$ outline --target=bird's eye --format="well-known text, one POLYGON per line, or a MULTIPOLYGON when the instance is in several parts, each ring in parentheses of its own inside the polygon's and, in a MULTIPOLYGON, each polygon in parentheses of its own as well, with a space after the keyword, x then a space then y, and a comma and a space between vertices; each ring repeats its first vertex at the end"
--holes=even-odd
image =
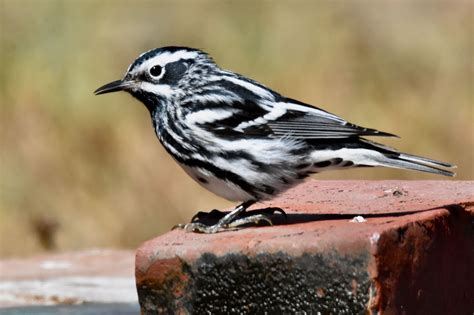
POLYGON ((158 65, 154 65, 156 66, 151 67, 149 70, 150 75, 153 77, 159 77, 161 75, 162 71, 162 67, 158 65))

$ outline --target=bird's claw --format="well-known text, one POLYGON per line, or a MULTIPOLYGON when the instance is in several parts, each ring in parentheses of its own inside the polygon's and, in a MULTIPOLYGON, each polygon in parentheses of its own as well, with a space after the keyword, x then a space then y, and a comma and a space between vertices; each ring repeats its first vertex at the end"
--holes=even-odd
POLYGON ((272 207, 254 210, 246 212, 246 209, 256 202, 253 200, 248 200, 239 205, 232 212, 225 213, 215 209, 208 213, 204 212, 199 212, 195 215, 193 217, 190 223, 186 224, 179 224, 172 228, 175 229, 177 228, 185 230, 187 232, 194 232, 210 234, 220 232, 237 230, 248 224, 253 224, 257 225, 261 222, 265 222, 269 225, 274 225, 269 217, 276 212, 283 214, 287 218, 286 213, 280 208, 272 207))
POLYGON ((269 225, 273 225, 271 220, 265 215, 261 214, 257 214, 238 219, 228 223, 223 217, 218 223, 209 226, 199 222, 193 222, 185 224, 179 224, 173 227, 173 229, 182 229, 186 232, 195 232, 199 233, 210 234, 227 231, 234 231, 239 229, 248 224, 258 224, 261 222, 265 222, 269 224, 269 225))
MULTIPOLYGON (((191 218, 191 222, 195 222, 210 221, 214 220, 216 221, 221 219, 228 213, 215 209, 214 209, 209 212, 200 211, 191 218)), ((276 213, 282 214, 286 220, 287 218, 287 214, 283 209, 276 207, 269 207, 267 208, 259 209, 247 211, 240 214, 241 218, 249 217, 255 215, 261 214, 268 215, 272 215, 276 213)))

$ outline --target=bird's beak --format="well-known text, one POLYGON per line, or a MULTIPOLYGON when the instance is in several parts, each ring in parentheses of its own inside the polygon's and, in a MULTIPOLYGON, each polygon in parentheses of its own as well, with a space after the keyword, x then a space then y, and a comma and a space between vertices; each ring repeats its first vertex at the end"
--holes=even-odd
POLYGON ((114 92, 126 90, 132 86, 134 82, 130 81, 121 80, 118 80, 111 82, 100 87, 94 91, 94 94, 97 95, 114 92))

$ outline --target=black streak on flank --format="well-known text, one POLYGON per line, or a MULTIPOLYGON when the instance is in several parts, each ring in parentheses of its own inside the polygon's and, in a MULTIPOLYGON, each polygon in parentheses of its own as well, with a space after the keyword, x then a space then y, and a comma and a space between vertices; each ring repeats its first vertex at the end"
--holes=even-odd
POLYGON ((332 164, 331 161, 320 161, 322 162, 318 162, 314 163, 314 166, 320 168, 327 167, 331 165, 332 164))
POLYGON ((303 179, 308 177, 308 173, 298 173, 297 175, 297 179, 303 179))
POLYGON ((336 158, 332 160, 332 165, 339 165, 342 161, 343 163, 343 159, 341 158, 336 158))
POLYGON ((169 153, 180 163, 190 167, 201 168, 205 169, 214 174, 214 176, 220 179, 225 181, 229 181, 240 187, 244 191, 253 196, 256 201, 258 198, 257 192, 260 190, 245 180, 244 178, 237 174, 217 167, 214 164, 207 162, 191 158, 190 159, 186 159, 179 156, 175 155, 165 147, 168 153, 169 153))
POLYGON ((275 190, 271 187, 267 185, 263 185, 263 187, 261 191, 262 191, 267 194, 271 195, 274 194, 275 190))
POLYGON ((340 166, 345 167, 349 167, 354 165, 355 164, 351 161, 347 161, 345 162, 340 166))
POLYGON ((205 184, 209 183, 208 182, 205 178, 201 177, 197 177, 197 180, 202 183, 205 184))
POLYGON ((303 163, 298 165, 297 164, 296 169, 302 169, 310 167, 312 165, 309 163, 303 163))

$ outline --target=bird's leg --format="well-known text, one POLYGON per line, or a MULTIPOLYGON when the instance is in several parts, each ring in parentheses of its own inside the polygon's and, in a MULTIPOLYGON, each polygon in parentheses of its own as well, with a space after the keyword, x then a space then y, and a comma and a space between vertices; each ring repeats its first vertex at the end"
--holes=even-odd
POLYGON ((271 225, 271 221, 266 215, 262 214, 258 214, 252 215, 238 219, 235 219, 244 212, 250 206, 256 202, 252 200, 251 201, 247 201, 237 206, 234 210, 227 214, 223 217, 215 224, 209 226, 199 222, 193 222, 186 224, 181 224, 176 226, 176 228, 182 228, 186 231, 191 232, 197 232, 209 234, 224 231, 235 230, 239 228, 240 226, 251 223, 257 223, 262 221, 266 221, 271 225))

